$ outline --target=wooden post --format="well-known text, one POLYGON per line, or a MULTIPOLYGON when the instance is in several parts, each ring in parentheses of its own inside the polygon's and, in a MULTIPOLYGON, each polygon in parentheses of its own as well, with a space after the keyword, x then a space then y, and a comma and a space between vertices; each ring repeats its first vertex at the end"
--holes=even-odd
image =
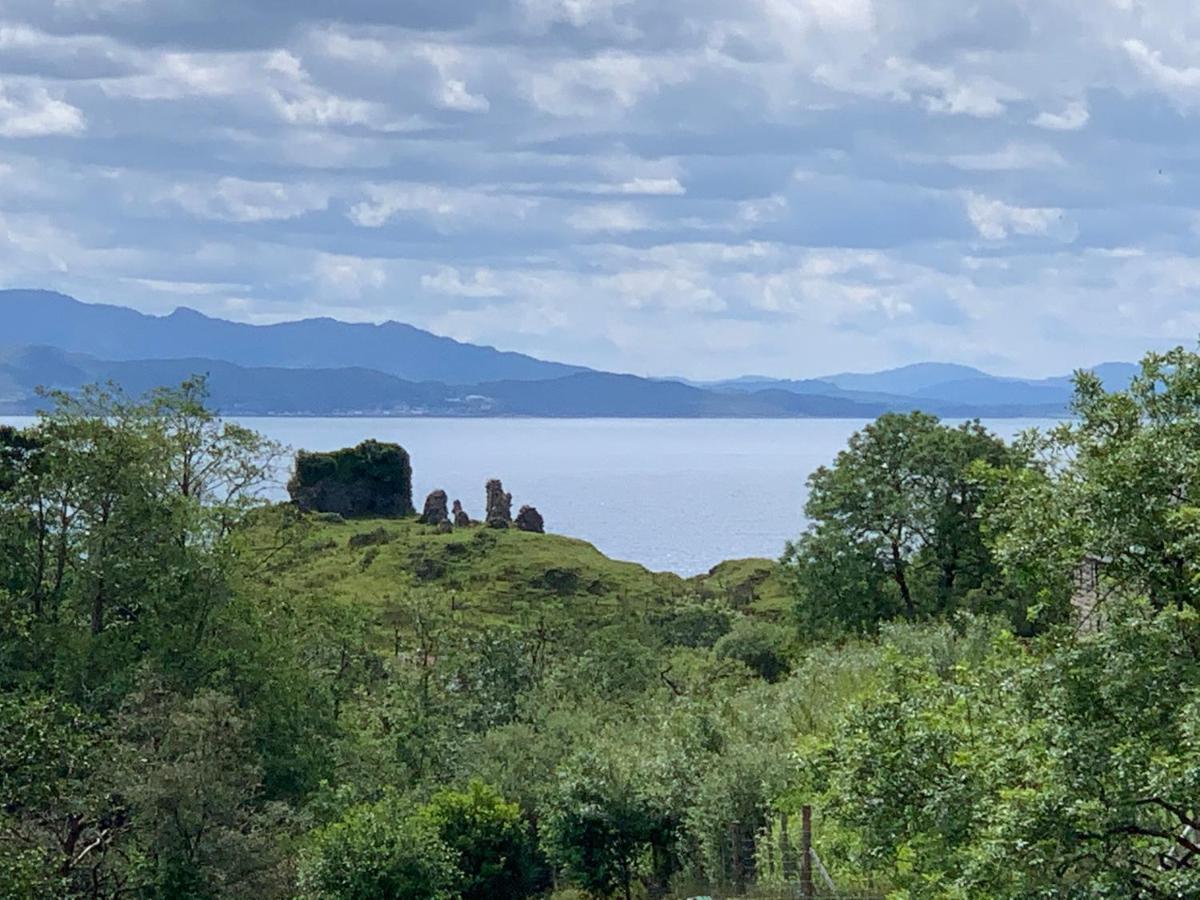
POLYGON ((812 852, 812 811, 811 806, 806 805, 802 807, 801 867, 800 886, 801 896, 807 900, 812 900, 815 896, 815 889, 813 879, 812 852))
POLYGON ((739 839, 740 835, 740 830, 737 822, 730 822, 729 827, 731 850, 732 874, 732 883, 740 887, 743 875, 742 871, 741 850, 739 839))
POLYGON ((795 873, 790 842, 789 827, 789 818, 786 812, 780 813, 779 826, 780 830, 779 841, 780 865, 782 880, 787 881, 794 877, 795 873))

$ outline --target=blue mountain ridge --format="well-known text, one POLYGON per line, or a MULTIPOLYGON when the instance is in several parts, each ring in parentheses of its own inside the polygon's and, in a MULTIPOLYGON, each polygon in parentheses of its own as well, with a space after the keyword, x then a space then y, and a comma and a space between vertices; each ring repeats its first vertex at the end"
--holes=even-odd
MULTIPOLYGON (((941 363, 921 363, 875 373, 844 373, 813 379, 792 380, 750 376, 708 384, 608 373, 456 341, 402 323, 350 324, 323 317, 265 326, 231 322, 182 308, 167 316, 150 316, 125 307, 84 303, 57 292, 0 289, 0 413, 28 413, 44 403, 36 395, 37 386, 74 390, 88 382, 115 382, 134 395, 197 374, 208 374, 213 403, 227 415, 396 415, 579 417, 874 417, 886 411, 921 410, 952 417, 1058 416, 1066 412, 1072 391, 1071 376, 1032 380, 995 377, 972 367, 941 363)), ((1137 369, 1126 363, 1107 363, 1095 369, 1110 387, 1122 387, 1137 369)))

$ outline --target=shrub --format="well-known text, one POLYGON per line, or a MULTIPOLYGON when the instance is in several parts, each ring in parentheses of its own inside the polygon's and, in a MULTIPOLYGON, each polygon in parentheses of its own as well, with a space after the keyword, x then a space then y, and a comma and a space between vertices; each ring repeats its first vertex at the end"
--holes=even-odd
POLYGON ((460 887, 463 900, 483 900, 527 897, 536 891, 539 872, 532 840, 517 805, 506 801, 495 789, 479 781, 472 781, 464 791, 445 790, 434 795, 419 816, 434 827, 443 842, 457 854, 457 864, 462 876, 460 887))
POLYGON ((670 645, 694 648, 710 648, 732 628, 732 616, 729 610, 716 603, 706 602, 692 602, 663 611, 653 618, 653 623, 665 642, 670 645))
POLYGON ((379 803, 351 808, 342 819, 317 831, 302 859, 299 874, 302 896, 311 900, 449 900, 457 896, 456 884, 459 879, 453 852, 439 837, 431 819, 410 815, 393 798, 379 803))
POLYGON ((381 527, 368 532, 357 533, 351 536, 348 541, 348 546, 352 549, 361 549, 367 547, 374 547, 389 543, 392 539, 392 534, 385 529, 381 527))
POLYGON ((767 681, 777 681, 788 672, 789 666, 786 653, 787 633, 784 628, 768 623, 744 619, 735 624, 734 628, 716 642, 714 649, 718 657, 738 660, 767 681))

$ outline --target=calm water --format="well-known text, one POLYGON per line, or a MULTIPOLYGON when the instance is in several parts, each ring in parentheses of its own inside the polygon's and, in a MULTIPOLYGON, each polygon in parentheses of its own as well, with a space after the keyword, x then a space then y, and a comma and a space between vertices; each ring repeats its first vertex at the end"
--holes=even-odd
MULTIPOLYGON (((850 434, 865 424, 863 420, 800 419, 784 420, 734 420, 250 418, 241 422, 295 449, 326 450, 352 445, 366 438, 400 442, 413 456, 415 502, 419 508, 428 491, 442 487, 474 517, 483 518, 485 480, 498 476, 514 497, 514 513, 522 504, 534 504, 544 516, 548 530, 589 540, 609 556, 687 575, 703 572, 724 559, 755 556, 776 557, 804 525, 805 479, 813 469, 831 462, 850 434)), ((1044 420, 995 420, 987 425, 1007 438, 1028 427, 1048 425, 1044 420)))

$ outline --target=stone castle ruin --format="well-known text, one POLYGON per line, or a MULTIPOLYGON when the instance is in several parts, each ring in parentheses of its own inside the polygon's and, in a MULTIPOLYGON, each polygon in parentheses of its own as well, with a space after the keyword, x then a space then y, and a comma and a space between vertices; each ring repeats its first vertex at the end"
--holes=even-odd
POLYGON ((412 500, 412 469, 408 453, 399 445, 368 440, 355 447, 328 452, 299 452, 296 457, 294 472, 287 486, 291 500, 300 510, 336 514, 347 518, 382 517, 401 517, 411 515, 414 511, 412 500))
POLYGON ((425 502, 423 512, 419 520, 422 524, 439 526, 450 521, 447 505, 448 499, 447 493, 443 490, 438 489, 430 493, 425 502))
MULTIPOLYGON (((296 455, 294 471, 287 488, 291 500, 301 511, 334 514, 347 518, 401 518, 414 515, 411 460, 406 450, 398 444, 367 440, 355 447, 326 452, 301 451, 296 455)), ((536 507, 523 505, 515 519, 512 513, 512 494, 505 491, 500 479, 490 479, 486 485, 484 525, 497 529, 515 528, 524 532, 545 533, 544 521, 536 507)), ((447 492, 437 488, 427 496, 418 521, 443 533, 476 525, 457 498, 450 507, 447 492)))
POLYGON ((500 479, 492 479, 486 483, 486 513, 485 522, 489 527, 499 529, 507 529, 512 523, 511 507, 512 503, 512 495, 505 492, 500 479))
POLYGON ((544 522, 542 517, 536 508, 531 506, 526 505, 521 508, 516 518, 515 523, 517 529, 528 532, 539 533, 544 533, 544 522))

